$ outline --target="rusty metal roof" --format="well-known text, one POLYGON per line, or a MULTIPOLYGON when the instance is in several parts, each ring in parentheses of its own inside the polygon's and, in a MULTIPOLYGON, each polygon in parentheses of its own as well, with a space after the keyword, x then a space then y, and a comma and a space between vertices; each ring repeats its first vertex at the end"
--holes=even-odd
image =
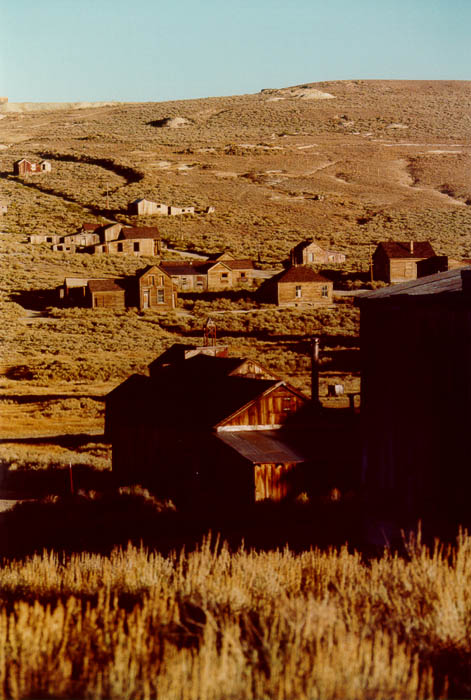
POLYGON ((224 443, 236 451, 252 463, 283 463, 304 462, 307 458, 297 449, 295 449, 288 444, 286 435, 278 430, 261 430, 259 431, 227 432, 217 433, 217 437, 224 443))

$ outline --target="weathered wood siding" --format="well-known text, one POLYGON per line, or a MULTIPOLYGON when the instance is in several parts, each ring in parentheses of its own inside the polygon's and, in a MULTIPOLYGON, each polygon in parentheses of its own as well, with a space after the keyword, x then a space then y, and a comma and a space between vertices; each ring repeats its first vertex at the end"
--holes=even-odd
POLYGON ((290 477, 292 477, 297 466, 297 463, 285 463, 281 464, 269 463, 259 464, 254 465, 254 474, 255 500, 258 501, 267 499, 279 501, 287 497, 290 493, 292 489, 292 481, 290 477))
POLYGON ((98 246, 95 250, 96 253, 103 253, 118 254, 140 256, 152 256, 158 253, 158 241, 153 239, 125 239, 123 240, 111 240, 103 246, 98 246))
POLYGON ((406 259, 394 259, 390 260, 390 277, 389 282, 394 283, 403 282, 409 280, 417 279, 417 267, 416 263, 423 258, 410 258, 406 259))
POLYGON ((139 309, 154 308, 164 310, 169 310, 175 308, 176 302, 176 292, 171 278, 158 269, 151 270, 139 279, 139 309))
POLYGON ((117 290, 115 291, 108 291, 92 292, 90 295, 92 308, 116 308, 121 309, 125 308, 125 290, 117 290))
POLYGON ((285 387, 282 386, 277 388, 267 395, 262 397, 251 405, 223 423, 221 427, 225 429, 244 426, 247 428, 264 426, 283 425, 288 419, 292 415, 298 411, 306 403, 302 398, 294 394, 285 387))
POLYGON ((277 286, 277 301, 278 305, 290 305, 298 303, 306 303, 318 305, 328 305, 332 304, 333 288, 333 283, 328 281, 324 282, 314 282, 279 282, 277 286))
POLYGON ((251 378, 265 379, 270 380, 274 380, 278 378, 274 374, 269 372, 264 368, 257 363, 250 360, 246 360, 243 364, 238 367, 236 371, 232 372, 231 375, 238 375, 245 376, 251 378))
POLYGON ((233 271, 222 263, 217 263, 207 272, 207 289, 210 291, 219 291, 233 288, 234 284, 233 275, 233 271))

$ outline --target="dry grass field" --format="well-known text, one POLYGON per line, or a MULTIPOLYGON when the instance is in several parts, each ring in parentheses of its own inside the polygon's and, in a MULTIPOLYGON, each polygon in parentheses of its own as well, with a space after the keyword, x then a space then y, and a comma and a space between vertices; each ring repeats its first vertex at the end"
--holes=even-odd
MULTIPOLYGON (((119 221, 126 224, 157 225, 168 247, 201 254, 227 250, 267 268, 279 267, 296 243, 308 237, 348 256, 344 269, 331 271, 339 288, 354 289, 368 280, 369 251, 379 240, 430 240, 437 254, 471 258, 471 81, 341 81, 263 90, 258 94, 163 103, 119 104, 0 112, 0 201, 8 202, 8 213, 0 218, 0 510, 19 498, 34 499, 0 515, 3 535, 0 549, 12 558, 16 548, 5 543, 5 528, 15 528, 20 556, 44 546, 83 551, 95 532, 104 538, 103 552, 115 544, 139 540, 140 528, 167 528, 174 511, 146 494, 99 495, 111 486, 110 446, 103 441, 104 395, 132 372, 144 372, 148 363, 174 342, 200 342, 206 317, 216 319, 219 341, 229 345, 231 354, 253 357, 309 393, 309 343, 314 335, 321 336, 321 396, 326 404, 327 384, 340 380, 348 391, 359 392, 359 311, 343 296, 332 309, 280 309, 260 302, 252 291, 225 298, 215 295, 181 298, 176 312, 166 313, 59 308, 55 289, 66 276, 120 276, 159 260, 53 252, 46 245, 28 245, 27 235, 73 233, 83 222, 119 221), (198 214, 180 217, 130 217, 126 205, 140 196, 169 204, 195 206, 198 214), (23 179, 13 176, 13 162, 22 157, 51 160, 53 172, 23 179), (71 465, 83 491, 74 502, 64 501, 71 465), (82 538, 79 524, 89 523, 82 538), (136 516, 128 532, 130 512, 136 516)), ((469 539, 463 535, 455 552, 429 551, 417 544, 402 557, 390 555, 368 561, 346 549, 295 554, 290 551, 263 553, 203 545, 199 552, 165 556, 133 548, 101 556, 48 554, 6 564, 0 574, 0 693, 7 698, 306 698, 400 698, 469 697, 471 687, 469 633, 469 539)), ((334 505, 311 531, 306 510, 298 524, 306 542, 343 542, 354 531, 347 526, 329 537, 337 521, 334 505)), ((175 543, 191 532, 177 521, 175 543)), ((286 516, 274 515, 269 523, 282 525, 286 516)))
POLYGON ((280 698, 288 700, 392 699, 467 698, 471 691, 469 627, 470 603, 471 539, 462 534, 455 549, 427 548, 418 542, 409 543, 407 557, 396 557, 386 552, 379 558, 368 562, 346 548, 327 551, 313 550, 294 555, 290 550, 267 552, 232 550, 208 539, 194 551, 165 556, 139 548, 116 549, 108 556, 83 554, 65 558, 51 552, 5 565, 0 574, 0 585, 3 608, 0 614, 0 686, 3 698, 96 698, 142 700, 154 698, 201 700, 280 698))

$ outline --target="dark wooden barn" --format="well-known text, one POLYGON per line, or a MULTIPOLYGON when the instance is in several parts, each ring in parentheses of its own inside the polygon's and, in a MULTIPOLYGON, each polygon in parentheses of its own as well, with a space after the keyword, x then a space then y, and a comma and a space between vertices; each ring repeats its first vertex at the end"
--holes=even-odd
POLYGON ((361 399, 364 434, 363 479, 371 503, 376 503, 386 511, 393 509, 405 517, 458 518, 468 514, 471 477, 467 439, 471 417, 471 267, 445 272, 364 294, 357 301, 361 310, 362 393, 361 399))
POLYGON ((207 355, 202 347, 200 352, 184 360, 180 352, 151 364, 151 376, 133 375, 106 397, 106 433, 112 444, 113 471, 121 483, 141 483, 159 493, 180 500, 214 498, 248 503, 266 498, 278 500, 294 494, 301 488, 300 475, 308 460, 300 445, 299 433, 305 429, 312 413, 310 400, 284 381, 277 378, 253 360, 207 355))

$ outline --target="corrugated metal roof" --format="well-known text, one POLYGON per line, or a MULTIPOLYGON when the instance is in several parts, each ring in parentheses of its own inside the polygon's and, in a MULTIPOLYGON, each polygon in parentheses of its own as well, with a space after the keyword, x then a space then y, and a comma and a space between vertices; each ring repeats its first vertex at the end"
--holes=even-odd
POLYGON ((227 445, 235 450, 244 457, 253 463, 281 463, 304 462, 306 458, 299 451, 294 449, 283 439, 284 435, 281 431, 265 431, 224 432, 218 433, 217 437, 227 445))
POLYGON ((356 297, 357 304, 367 300, 383 299, 395 296, 420 296, 445 293, 448 292, 463 292, 463 273, 471 274, 471 266, 438 273, 406 282, 393 285, 369 292, 364 292, 356 297))

